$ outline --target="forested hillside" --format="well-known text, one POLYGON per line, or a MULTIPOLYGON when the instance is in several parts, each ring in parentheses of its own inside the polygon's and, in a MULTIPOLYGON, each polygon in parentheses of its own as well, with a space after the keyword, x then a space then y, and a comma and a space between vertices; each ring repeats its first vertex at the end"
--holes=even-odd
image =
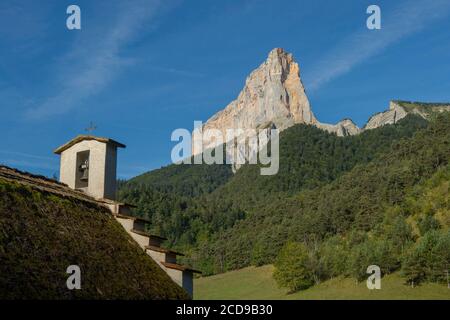
POLYGON ((173 164, 141 175, 134 178, 122 185, 122 191, 138 185, 148 187, 152 190, 167 193, 175 194, 181 196, 195 197, 205 193, 209 193, 226 182, 232 175, 231 165, 205 165, 207 164, 191 165, 183 164, 177 165, 173 164))
MULTIPOLYGON (((450 164, 439 168, 430 178, 415 185, 405 188, 406 192, 402 196, 400 191, 396 196, 388 200, 382 196, 380 200, 381 206, 371 212, 365 208, 368 213, 380 221, 367 227, 359 225, 352 217, 346 231, 342 232, 335 230, 322 236, 316 237, 322 232, 311 233, 302 230, 299 235, 293 228, 288 239, 276 256, 274 276, 278 284, 293 291, 303 289, 335 277, 342 276, 364 280, 367 276, 367 266, 376 265, 380 267, 383 276, 399 270, 405 283, 413 287, 426 282, 432 282, 448 284, 448 274, 450 267, 450 164)), ((341 205, 329 207, 332 214, 341 205)), ((356 205, 362 204, 368 200, 360 200, 356 205)), ((329 221, 334 221, 336 216, 331 216, 329 221)), ((295 199, 301 202, 304 199, 295 199)), ((326 230, 325 224, 322 233, 326 230)), ((408 170, 402 170, 404 174, 408 170)))
MULTIPOLYGON (((392 206, 402 202, 407 189, 433 174, 439 167, 445 165, 449 159, 448 136, 448 116, 441 116, 429 126, 422 118, 411 115, 394 125, 386 126, 351 137, 338 137, 311 126, 297 125, 282 132, 280 138, 280 172, 274 176, 260 176, 258 166, 244 166, 233 176, 227 176, 217 171, 208 171, 210 179, 217 173, 223 178, 210 187, 202 187, 200 192, 195 191, 196 197, 189 196, 189 192, 179 191, 178 186, 162 187, 156 182, 147 184, 143 181, 132 180, 121 188, 120 197, 139 206, 138 210, 152 220, 154 229, 169 238, 170 245, 188 251, 192 263, 207 274, 221 272, 254 264, 259 265, 273 262, 287 240, 321 243, 333 236, 369 231, 384 220, 384 206, 392 206)), ((150 181, 170 181, 173 177, 164 178, 164 170, 171 172, 179 169, 187 186, 190 174, 203 167, 196 164, 183 169, 184 164, 176 169, 171 166, 146 175, 150 181)))
MULTIPOLYGON (((366 164, 360 164, 330 183, 317 188, 304 190, 296 195, 273 200, 266 207, 253 211, 232 228, 217 232, 214 241, 205 242, 198 252, 198 261, 204 263, 201 267, 206 268, 213 266, 212 272, 235 269, 254 264, 258 265, 273 262, 287 240, 317 245, 335 235, 343 235, 352 242, 358 243, 364 239, 369 231, 381 226, 389 210, 394 211, 404 204, 408 192, 447 165, 450 158, 450 116, 446 114, 439 117, 430 123, 429 127, 419 131, 411 138, 395 141, 387 151, 379 154, 374 160, 366 164)), ((404 220, 411 216, 411 210, 403 210, 399 216, 404 220)), ((387 267, 392 270, 399 266, 397 261, 395 267, 387 267)), ((360 268, 365 263, 361 263, 354 268, 360 268)))

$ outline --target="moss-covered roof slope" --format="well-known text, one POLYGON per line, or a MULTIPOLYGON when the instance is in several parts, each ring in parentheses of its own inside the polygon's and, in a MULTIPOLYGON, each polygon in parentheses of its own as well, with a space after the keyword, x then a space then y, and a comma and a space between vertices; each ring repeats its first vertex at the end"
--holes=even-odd
MULTIPOLYGON (((175 284, 168 276, 131 238, 105 207, 75 196, 42 188, 24 178, 24 184, 18 179, 10 179, 0 174, 0 299, 189 299, 185 291, 175 284), (81 290, 68 290, 66 283, 69 276, 66 272, 69 265, 78 265, 81 270, 81 290)), ((8 168, 1 168, 9 173, 8 168)))

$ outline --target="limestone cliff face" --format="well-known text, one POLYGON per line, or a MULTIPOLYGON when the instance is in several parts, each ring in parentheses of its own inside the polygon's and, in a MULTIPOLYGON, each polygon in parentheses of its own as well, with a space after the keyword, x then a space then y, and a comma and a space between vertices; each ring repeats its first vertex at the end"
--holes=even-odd
POLYGON ((382 112, 376 114, 371 117, 366 124, 363 129, 365 130, 377 128, 383 126, 387 124, 394 124, 407 115, 407 113, 404 108, 399 105, 395 102, 391 101, 390 103, 389 110, 382 112))
MULTIPOLYGON (((314 116, 301 79, 299 65, 294 60, 292 55, 279 48, 275 48, 269 54, 267 60, 251 73, 246 80, 245 86, 236 99, 223 109, 209 119, 203 126, 203 131, 210 129, 219 129, 225 138, 226 129, 256 129, 274 127, 281 131, 295 124, 301 123, 314 125, 329 132, 342 136, 357 134, 361 131, 351 120, 346 119, 334 125, 330 124, 320 123, 314 116)), ((192 154, 196 154, 208 148, 214 147, 217 143, 213 141, 204 141, 201 149, 198 143, 194 143, 192 154)))
MULTIPOLYGON (((301 80, 299 66, 294 60, 291 54, 287 53, 282 48, 275 48, 269 54, 267 60, 249 75, 243 89, 235 100, 208 120, 203 126, 203 130, 212 129, 217 129, 223 132, 227 129, 256 129, 273 125, 281 131, 297 123, 313 124, 317 122, 312 111, 301 80)), ((194 149, 194 154, 198 152, 194 149)))

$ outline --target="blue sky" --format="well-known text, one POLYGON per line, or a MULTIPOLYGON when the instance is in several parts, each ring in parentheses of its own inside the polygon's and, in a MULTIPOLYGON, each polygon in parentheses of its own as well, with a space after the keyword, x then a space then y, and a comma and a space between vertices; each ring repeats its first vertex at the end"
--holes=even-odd
POLYGON ((59 160, 51 151, 83 131, 92 120, 97 126, 96 135, 110 137, 126 144, 128 148, 120 150, 118 172, 120 178, 127 178, 170 163, 171 133, 176 128, 192 129, 194 120, 205 120, 236 98, 250 72, 264 61, 272 48, 281 47, 292 53, 300 65, 301 75, 314 112, 320 121, 333 123, 350 116, 358 125, 363 125, 371 114, 386 109, 390 99, 429 101, 450 101, 450 0, 420 1, 215 1, 147 0, 125 1, 40 1, 2 0, 0 7, 0 126, 3 138, 0 142, 0 163, 21 169, 50 176, 58 172, 59 160), (380 5, 382 15, 382 30, 370 31, 366 28, 366 8, 371 4, 380 5), (66 9, 72 3, 81 7, 82 29, 69 31, 66 27, 66 9))

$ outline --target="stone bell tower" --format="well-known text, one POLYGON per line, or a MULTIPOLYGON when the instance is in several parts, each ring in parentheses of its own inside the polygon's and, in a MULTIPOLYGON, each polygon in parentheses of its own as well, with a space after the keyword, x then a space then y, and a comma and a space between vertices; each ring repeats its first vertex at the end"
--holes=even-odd
POLYGON ((116 192, 117 148, 125 148, 126 146, 118 142, 108 138, 104 138, 88 135, 80 135, 56 149, 53 153, 61 155, 60 164, 60 182, 67 184, 70 188, 81 190, 96 199, 104 199, 115 200, 116 192))

